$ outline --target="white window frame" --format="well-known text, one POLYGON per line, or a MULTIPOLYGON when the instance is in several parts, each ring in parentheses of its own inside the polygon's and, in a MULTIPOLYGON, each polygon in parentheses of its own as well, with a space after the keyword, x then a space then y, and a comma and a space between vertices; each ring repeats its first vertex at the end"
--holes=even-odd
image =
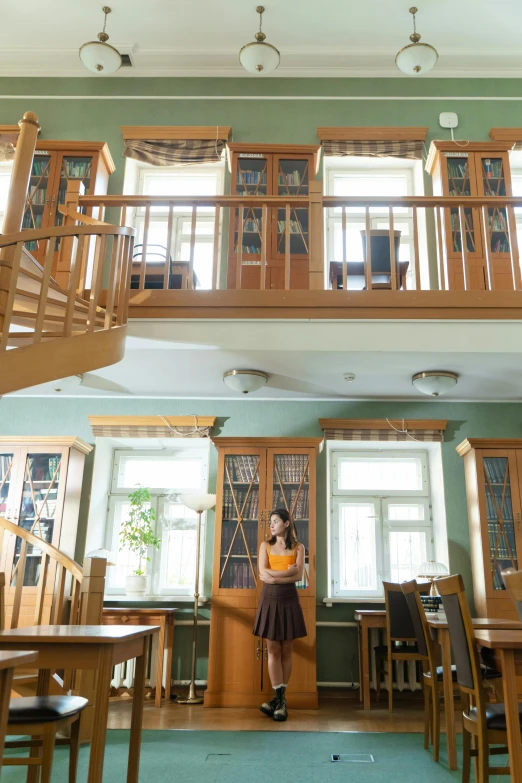
MULTIPOLYGON (((522 196, 522 151, 518 150, 510 153, 510 158, 511 178, 513 194, 515 196, 522 196), (521 187, 517 187, 519 183, 521 187)), ((522 207, 517 207, 514 210, 519 251, 522 245, 522 207)))
POLYGON ((425 532, 426 552, 426 559, 432 559, 434 555, 434 534, 429 475, 429 454, 423 450, 400 449, 402 444, 398 443, 396 449, 391 450, 388 445, 387 450, 370 449, 366 451, 347 447, 343 449, 336 448, 329 451, 330 494, 329 535, 329 572, 330 586, 329 595, 335 599, 382 599, 384 595, 382 581, 391 581, 391 567, 389 542, 390 532, 425 532), (377 585, 375 590, 342 590, 340 586, 342 566, 340 555, 339 538, 340 508, 348 501, 364 503, 370 501, 375 504, 376 523, 376 561, 377 585), (355 489, 349 490, 339 488, 337 479, 340 460, 348 458, 359 459, 398 459, 412 456, 420 459, 421 477, 422 486, 418 491, 408 490, 388 490, 383 491, 355 489), (411 504, 416 501, 424 506, 424 520, 389 520, 387 510, 390 504, 411 504))
MULTIPOLYGON (((9 183, 11 179, 13 166, 13 161, 0 161, 0 178, 8 177, 9 183)), ((3 225, 5 217, 5 213, 7 208, 7 197, 5 203, 0 202, 0 233, 3 229, 3 225)))
MULTIPOLYGON (((185 443, 176 448, 156 450, 142 449, 114 449, 112 463, 103 546, 110 551, 114 551, 113 543, 115 516, 119 503, 126 500, 135 487, 118 487, 118 476, 121 468, 120 463, 123 456, 151 457, 188 457, 202 460, 202 481, 200 486, 192 489, 193 491, 204 492, 208 491, 209 468, 209 443, 205 440, 199 449, 196 447, 184 448, 185 443)), ((166 557, 161 549, 150 548, 148 555, 150 559, 145 568, 149 581, 149 591, 146 597, 163 596, 193 596, 194 584, 183 589, 166 587, 166 557)), ((156 520, 154 524, 155 534, 163 541, 163 536, 169 533, 162 525, 163 507, 171 495, 176 494, 176 488, 162 487, 164 488, 149 488, 150 504, 155 512, 156 520)), ((202 593, 205 567, 206 514, 202 514, 200 553, 200 582, 199 589, 202 593)), ((107 581, 106 595, 125 595, 125 589, 120 587, 111 587, 107 581)), ((180 492, 191 492, 190 488, 184 488, 180 492)))

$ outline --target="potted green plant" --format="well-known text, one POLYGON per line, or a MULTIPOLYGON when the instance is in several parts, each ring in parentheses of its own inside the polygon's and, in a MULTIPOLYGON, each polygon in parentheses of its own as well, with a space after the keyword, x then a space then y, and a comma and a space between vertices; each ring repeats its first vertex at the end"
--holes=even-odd
POLYGON ((150 561, 148 554, 149 546, 160 548, 160 539, 155 535, 151 524, 155 519, 154 509, 149 506, 150 498, 149 489, 140 487, 128 495, 130 502, 130 512, 128 518, 123 522, 120 532, 120 550, 128 550, 138 555, 138 566, 126 579, 126 595, 142 595, 146 592, 147 584, 144 568, 145 563, 150 561))

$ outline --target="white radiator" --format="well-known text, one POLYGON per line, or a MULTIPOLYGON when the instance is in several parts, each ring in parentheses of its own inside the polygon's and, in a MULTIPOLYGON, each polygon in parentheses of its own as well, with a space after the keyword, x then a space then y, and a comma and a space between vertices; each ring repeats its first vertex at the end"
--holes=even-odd
MULTIPOLYGON (((117 689, 122 688, 133 688, 134 682, 136 663, 136 659, 131 659, 120 664, 117 664, 113 669, 113 675, 110 686, 117 689)), ((158 634, 153 634, 149 643, 149 649, 146 664, 146 674, 145 687, 156 688, 156 682, 158 645, 158 634)), ((165 662, 164 661, 163 672, 163 679, 162 686, 165 687, 167 674, 165 662)), ((165 649, 165 657, 167 651, 165 649)))
MULTIPOLYGON (((417 678, 417 672, 422 670, 418 667, 418 663, 414 661, 395 661, 393 664, 393 688, 401 691, 408 690, 413 691, 422 690, 422 683, 417 678)), ((370 629, 370 682, 371 688, 376 689, 377 676, 376 659, 374 648, 380 644, 379 629, 370 629)), ((388 676, 385 672, 384 679, 384 683, 380 683, 382 687, 389 691, 388 676)))

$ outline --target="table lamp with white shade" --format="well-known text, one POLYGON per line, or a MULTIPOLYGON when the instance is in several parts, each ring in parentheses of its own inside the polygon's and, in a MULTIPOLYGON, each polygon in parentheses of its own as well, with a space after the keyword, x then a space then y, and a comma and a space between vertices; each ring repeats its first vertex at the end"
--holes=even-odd
POLYGON ((188 508, 198 513, 197 525, 196 546, 196 566, 194 599, 192 653, 191 680, 187 698, 179 697, 176 702, 183 704, 196 704, 203 703, 203 698, 197 695, 195 684, 196 672, 196 654, 198 622, 199 580, 200 554, 201 517, 203 512, 207 511, 214 507, 216 503, 216 495, 207 493, 196 493, 192 494, 181 494, 178 499, 188 508))
POLYGON ((448 575, 448 569, 444 564, 434 560, 429 560, 421 563, 416 577, 428 579, 431 583, 430 594, 420 597, 426 612, 434 613, 438 612, 439 608, 442 603, 442 599, 439 595, 435 584, 435 580, 440 577, 448 575))

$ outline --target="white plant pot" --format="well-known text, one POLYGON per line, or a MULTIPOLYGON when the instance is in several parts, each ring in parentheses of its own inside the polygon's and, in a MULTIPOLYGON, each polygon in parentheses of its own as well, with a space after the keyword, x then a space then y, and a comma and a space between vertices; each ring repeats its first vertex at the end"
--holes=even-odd
POLYGON ((142 596, 146 593, 147 587, 147 577, 144 575, 128 575, 126 579, 125 587, 127 596, 142 596))

